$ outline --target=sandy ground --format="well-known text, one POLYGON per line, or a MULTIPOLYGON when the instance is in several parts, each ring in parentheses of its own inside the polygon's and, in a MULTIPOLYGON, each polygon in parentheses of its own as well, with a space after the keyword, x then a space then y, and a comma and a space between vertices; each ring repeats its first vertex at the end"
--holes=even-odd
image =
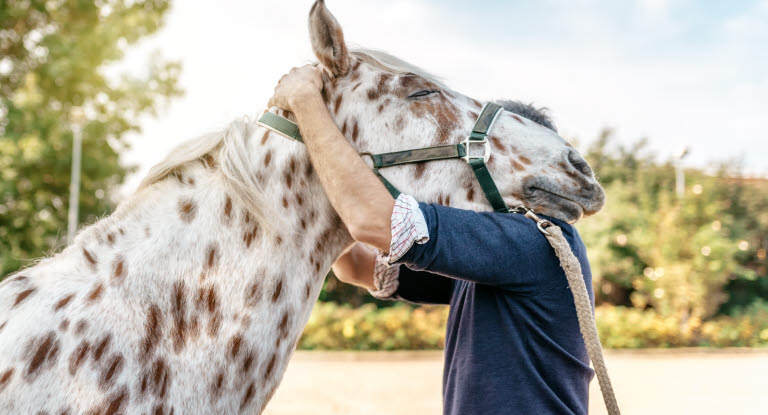
MULTIPOLYGON (((400 414, 439 415, 441 411, 442 354, 438 352, 372 353, 337 353, 297 352, 291 362, 282 384, 265 412, 266 415, 330 415, 363 414, 367 415, 400 414)), ((607 351, 606 358, 623 415, 640 414, 768 414, 768 350, 731 349, 722 351, 692 350, 657 351, 607 351)), ((590 414, 605 414, 597 382, 593 380, 590 395, 590 414)))

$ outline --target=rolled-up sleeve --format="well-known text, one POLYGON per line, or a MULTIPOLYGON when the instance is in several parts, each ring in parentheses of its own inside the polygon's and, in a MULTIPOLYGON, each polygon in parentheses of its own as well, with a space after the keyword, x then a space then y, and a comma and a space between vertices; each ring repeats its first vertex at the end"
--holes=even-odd
POLYGON ((430 239, 425 219, 417 201, 409 195, 400 195, 396 200, 391 219, 391 239, 390 250, 388 254, 378 251, 374 270, 374 282, 375 290, 369 291, 373 296, 380 299, 405 300, 410 302, 426 304, 449 304, 453 283, 451 279, 426 272, 419 272, 411 270, 394 262, 398 260, 416 244, 424 244, 430 239))

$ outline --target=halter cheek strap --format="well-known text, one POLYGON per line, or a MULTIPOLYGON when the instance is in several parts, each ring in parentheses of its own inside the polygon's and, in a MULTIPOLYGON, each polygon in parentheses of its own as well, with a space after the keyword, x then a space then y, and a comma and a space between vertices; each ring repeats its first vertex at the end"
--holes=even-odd
MULTIPOLYGON (((381 174, 380 169, 393 166, 438 160, 455 159, 463 159, 470 165, 485 195, 495 212, 507 213, 511 211, 504 201, 486 165, 490 157, 490 147, 487 136, 497 118, 503 111, 502 107, 494 103, 488 103, 484 107, 477 119, 471 132, 465 140, 457 144, 438 146, 379 154, 361 153, 361 155, 371 157, 374 172, 393 197, 397 198, 400 194, 399 190, 393 185, 381 174), (472 146, 482 145, 483 153, 479 155, 473 155, 471 151, 472 146)), ((266 110, 258 120, 258 124, 291 139, 303 142, 298 126, 289 120, 266 110)))

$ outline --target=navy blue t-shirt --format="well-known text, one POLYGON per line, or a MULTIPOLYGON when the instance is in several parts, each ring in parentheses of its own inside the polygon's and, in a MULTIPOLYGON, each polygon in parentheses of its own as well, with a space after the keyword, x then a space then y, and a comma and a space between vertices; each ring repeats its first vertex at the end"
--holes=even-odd
MULTIPOLYGON (((419 203, 429 229, 429 240, 424 244, 416 244, 397 262, 402 264, 396 298, 417 303, 451 304, 447 326, 443 383, 444 414, 456 415, 479 414, 586 414, 588 410, 588 390, 593 374, 579 329, 573 299, 565 275, 553 250, 532 220, 518 214, 482 213, 419 203)), ((567 223, 552 219, 562 230, 582 268, 590 298, 594 304, 590 269, 584 245, 576 230, 567 223)))

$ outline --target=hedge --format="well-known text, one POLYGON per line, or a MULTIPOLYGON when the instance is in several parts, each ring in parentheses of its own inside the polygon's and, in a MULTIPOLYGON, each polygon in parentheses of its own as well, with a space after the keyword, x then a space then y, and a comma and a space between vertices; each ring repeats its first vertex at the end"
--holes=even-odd
MULTIPOLYGON (((305 329, 299 344, 301 350, 430 350, 443 348, 445 328, 448 312, 447 307, 433 306, 414 307, 407 304, 399 304, 392 307, 378 308, 371 303, 355 308, 330 302, 318 302, 305 329)), ((742 312, 735 317, 723 316, 707 321, 690 320, 683 322, 671 317, 664 317, 651 310, 642 311, 634 308, 607 306, 598 307, 596 311, 597 325, 605 348, 698 347, 768 347, 768 306, 762 305, 742 312)))

